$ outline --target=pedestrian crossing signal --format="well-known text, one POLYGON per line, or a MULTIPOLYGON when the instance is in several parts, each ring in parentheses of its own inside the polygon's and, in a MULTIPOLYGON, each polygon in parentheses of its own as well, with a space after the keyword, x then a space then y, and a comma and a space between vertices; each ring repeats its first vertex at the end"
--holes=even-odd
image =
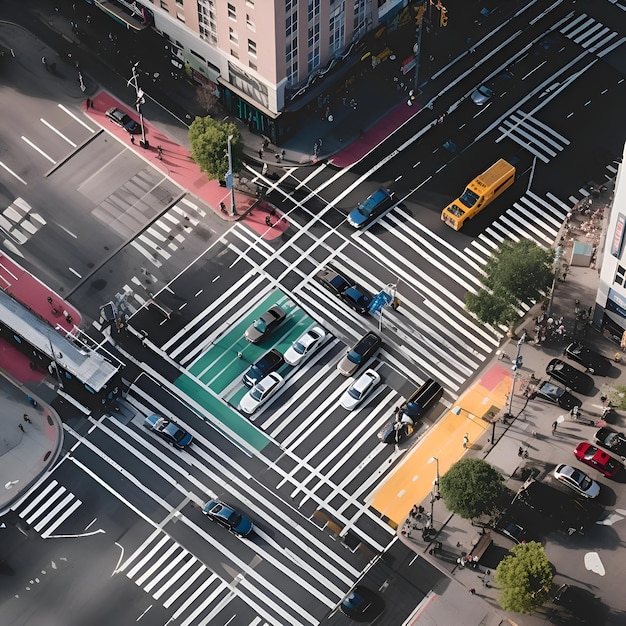
POLYGON ((440 19, 440 27, 444 27, 447 26, 448 22, 447 9, 444 7, 441 8, 440 19))

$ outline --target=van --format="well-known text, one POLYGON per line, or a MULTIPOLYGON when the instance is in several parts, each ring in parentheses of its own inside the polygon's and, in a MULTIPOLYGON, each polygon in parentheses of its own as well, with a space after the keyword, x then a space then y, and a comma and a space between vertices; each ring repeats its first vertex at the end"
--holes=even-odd
POLYGON ((388 189, 381 188, 369 196, 365 201, 360 204, 349 214, 348 219, 349 224, 357 229, 362 228, 379 216, 388 208, 393 205, 394 194, 388 189))
POLYGON ((442 211, 441 218, 448 226, 458 231, 467 219, 471 219, 500 195, 515 182, 516 168, 504 159, 499 159, 496 163, 469 183, 462 195, 451 203, 442 211))

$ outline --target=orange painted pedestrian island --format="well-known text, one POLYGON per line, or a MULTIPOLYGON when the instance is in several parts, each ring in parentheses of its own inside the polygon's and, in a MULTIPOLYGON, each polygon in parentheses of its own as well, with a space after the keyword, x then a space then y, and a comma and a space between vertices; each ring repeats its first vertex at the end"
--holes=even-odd
POLYGON ((489 445, 483 435, 491 436, 492 422, 507 405, 514 373, 498 363, 488 368, 483 374, 425 434, 371 496, 367 503, 395 528, 401 524, 413 506, 425 500, 430 493, 437 476, 434 458, 438 459, 440 476, 444 474, 453 464, 464 456, 468 449, 478 449, 484 445, 489 445), (470 442, 464 448, 464 437, 466 433, 470 442), (482 437, 485 443, 476 443, 482 437))

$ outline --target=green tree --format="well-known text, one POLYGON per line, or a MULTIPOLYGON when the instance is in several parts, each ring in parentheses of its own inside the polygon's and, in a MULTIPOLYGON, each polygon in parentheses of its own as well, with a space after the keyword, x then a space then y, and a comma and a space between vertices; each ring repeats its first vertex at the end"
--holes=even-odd
POLYGON ((554 277, 554 250, 546 249, 529 240, 505 241, 489 260, 485 268, 484 287, 476 294, 466 293, 465 298, 466 309, 477 316, 481 322, 493 325, 512 324, 518 317, 517 311, 523 301, 536 301, 542 298, 550 288, 554 277))
POLYGON ((553 570, 548 560, 542 545, 534 540, 528 543, 517 545, 511 549, 509 554, 499 564, 495 573, 495 581, 500 586, 499 602, 503 609, 520 613, 531 614, 548 600, 553 581, 553 570))
POLYGON ((219 122, 208 116, 206 117, 196 117, 189 129, 189 138, 191 146, 191 154, 194 161, 199 165, 201 170, 207 174, 210 179, 224 179, 228 170, 227 150, 228 146, 228 136, 232 135, 231 148, 233 167, 233 173, 237 173, 241 169, 243 162, 243 143, 241 135, 235 124, 231 122, 219 122))
POLYGON ((481 459, 467 458, 454 463, 451 467, 440 479, 440 493, 448 509, 464 518, 472 519, 485 515, 491 516, 497 512, 499 503, 506 492, 502 476, 493 466, 481 459))

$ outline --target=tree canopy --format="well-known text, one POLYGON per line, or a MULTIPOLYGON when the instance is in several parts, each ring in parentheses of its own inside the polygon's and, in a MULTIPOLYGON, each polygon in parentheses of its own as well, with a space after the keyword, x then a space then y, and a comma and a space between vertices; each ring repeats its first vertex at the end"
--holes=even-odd
POLYGON ((531 614, 548 600, 553 581, 553 569, 548 560, 542 545, 534 540, 528 543, 517 545, 511 549, 509 554, 499 563, 495 573, 495 581, 500 586, 499 602, 503 609, 520 613, 531 614))
POLYGON ((518 317, 517 311, 522 301, 537 301, 550 289, 554 276, 553 262, 555 252, 551 249, 544 249, 531 240, 522 240, 517 242, 511 241, 504 242, 489 260, 485 268, 484 287, 476 294, 468 292, 465 296, 466 309, 476 315, 482 322, 493 325, 510 324, 518 317))
POLYGON ((233 167, 233 173, 237 173, 241 169, 243 162, 243 143, 241 135, 235 124, 231 122, 219 122, 208 116, 206 117, 196 117, 189 129, 189 138, 191 146, 191 154, 194 161, 199 165, 201 170, 207 174, 210 179, 217 179, 224 180, 228 169, 227 151, 228 147, 228 136, 232 135, 231 148, 233 167))
POLYGON ((448 509, 464 518, 472 519, 485 515, 492 516, 498 509, 498 504, 506 491, 501 474, 492 466, 482 459, 466 458, 455 463, 440 479, 440 493, 448 509))

